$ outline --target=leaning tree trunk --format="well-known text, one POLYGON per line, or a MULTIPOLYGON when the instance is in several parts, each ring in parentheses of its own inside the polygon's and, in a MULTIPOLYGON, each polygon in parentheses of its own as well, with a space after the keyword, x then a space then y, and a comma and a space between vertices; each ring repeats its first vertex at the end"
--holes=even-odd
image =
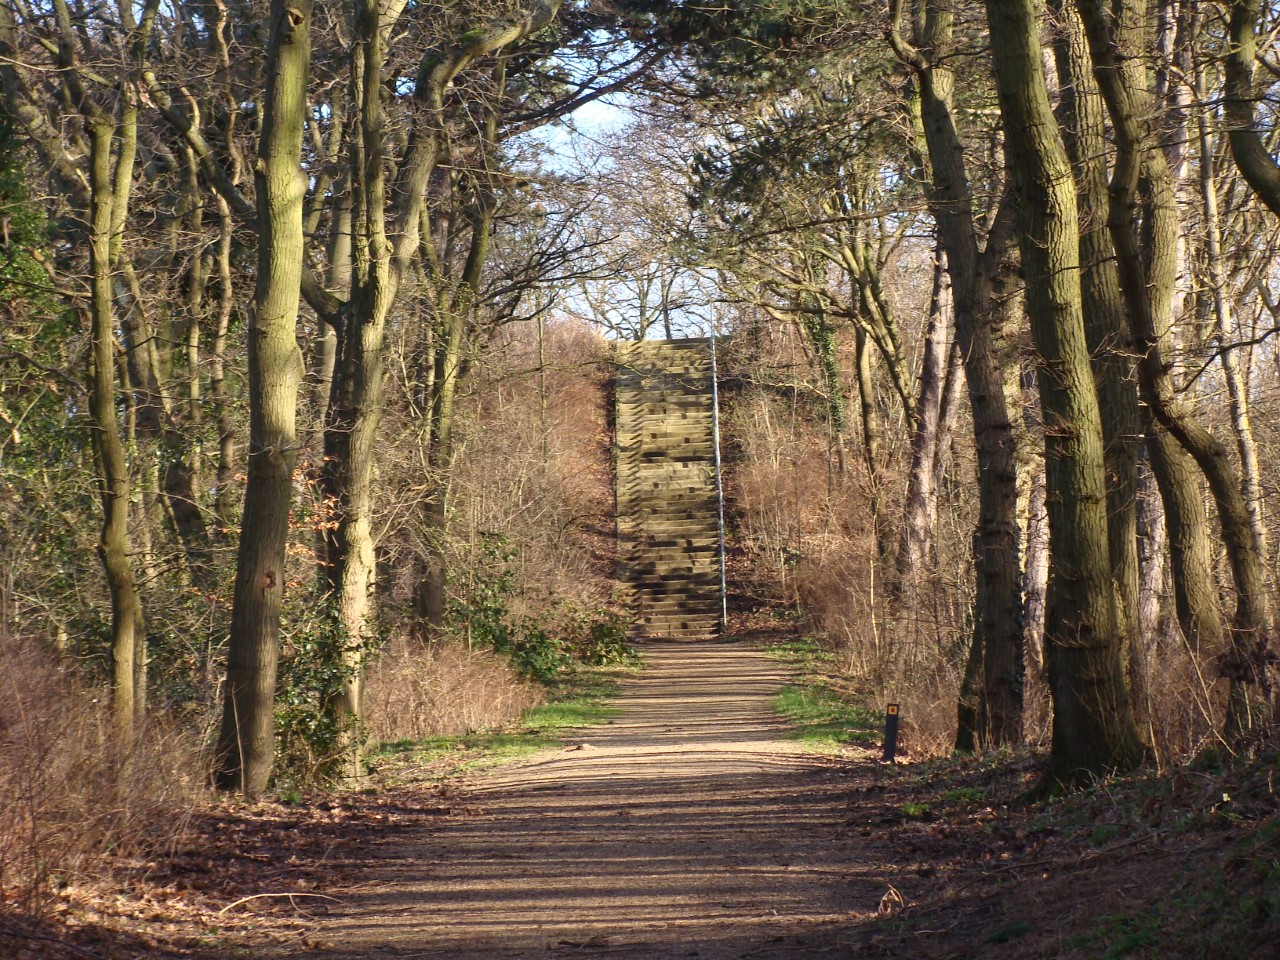
POLYGON ((1047 599, 1045 646, 1055 715, 1048 784, 1073 784, 1113 769, 1135 766, 1143 757, 1124 679, 1111 578, 1106 509, 1105 458, 1101 422, 1084 325, 1080 289, 1078 211, 1071 166, 1048 98, 1040 46, 1038 6, 1033 0, 986 0, 994 64, 1009 163, 1020 196, 1021 246, 1027 310, 1039 359, 1039 384, 1045 426, 1046 474, 1052 560, 1047 599))
POLYGON ((1280 216, 1280 169, 1263 139, 1257 124, 1256 105, 1260 99, 1254 88, 1253 76, 1257 57, 1255 27, 1263 7, 1262 0, 1234 0, 1230 7, 1229 33, 1224 66, 1225 94, 1224 114, 1231 150, 1241 174, 1263 203, 1274 213, 1280 216))
POLYGON ((254 310, 248 329, 250 427, 247 482, 237 561, 223 718, 216 748, 214 778, 217 787, 255 797, 267 787, 274 762, 273 709, 295 451, 297 397, 303 362, 295 339, 304 249, 302 224, 306 182, 300 168, 302 135, 308 118, 306 93, 310 62, 311 0, 271 0, 266 92, 255 174, 258 222, 258 255, 254 310))
POLYGON ((1202 111, 1197 119, 1200 162, 1200 181, 1203 216, 1205 270, 1208 275, 1209 291, 1219 347, 1219 357, 1228 390, 1229 407, 1242 476, 1242 490, 1257 551, 1264 561, 1268 553, 1258 449, 1251 424, 1249 391, 1237 354, 1231 343, 1233 337, 1231 303, 1226 290, 1227 283, 1217 181, 1214 176, 1214 152, 1207 118, 1202 111))

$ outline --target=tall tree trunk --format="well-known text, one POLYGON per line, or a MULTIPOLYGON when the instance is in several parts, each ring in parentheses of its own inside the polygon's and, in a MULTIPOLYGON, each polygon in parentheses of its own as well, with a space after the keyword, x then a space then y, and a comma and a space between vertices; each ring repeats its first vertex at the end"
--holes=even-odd
POLYGON ((300 166, 302 134, 308 120, 306 92, 310 65, 311 0, 271 0, 266 90, 255 174, 259 241, 254 310, 248 330, 250 426, 247 484, 237 560, 223 717, 215 755, 214 782, 219 788, 256 796, 267 787, 274 762, 273 698, 275 690, 296 435, 296 402, 303 369, 296 333, 304 251, 302 223, 306 185, 300 166))
POLYGON ((1141 3, 1121 6, 1117 26, 1111 26, 1115 13, 1095 0, 1077 0, 1087 34, 1096 77, 1115 131, 1116 164, 1110 187, 1111 201, 1108 219, 1129 319, 1139 354, 1139 374, 1144 400, 1160 424, 1190 454, 1205 475, 1219 512, 1220 529, 1232 574, 1237 603, 1231 631, 1232 649, 1221 659, 1220 670, 1231 682, 1225 733, 1234 739, 1255 735, 1269 719, 1266 698, 1269 659, 1270 599, 1262 562, 1250 526, 1248 509, 1230 455, 1220 442, 1192 416, 1179 396, 1161 348, 1161 317, 1166 315, 1175 272, 1177 219, 1172 178, 1163 153, 1149 126, 1151 102, 1140 60, 1127 54, 1145 12, 1141 3), (1140 188, 1145 189, 1142 224, 1145 245, 1135 225, 1140 188))
POLYGON ((1092 360, 1103 430, 1107 483, 1108 544, 1117 615, 1117 628, 1122 638, 1125 671, 1135 705, 1143 702, 1144 679, 1137 631, 1138 575, 1136 494, 1137 488, 1137 449, 1141 423, 1134 361, 1114 255, 1107 227, 1107 152, 1104 107, 1091 75, 1087 46, 1080 20, 1074 8, 1056 1, 1051 3, 1060 24, 1054 47, 1061 97, 1058 111, 1066 146, 1075 171, 1080 213, 1081 294, 1086 336, 1092 360))
MULTIPOLYGON (((353 285, 348 310, 334 312, 333 321, 340 321, 337 364, 326 431, 326 486, 338 512, 336 537, 330 544, 329 555, 339 614, 348 641, 359 647, 365 636, 375 572, 371 531, 373 450, 382 409, 385 324, 403 278, 425 249, 427 281, 441 303, 446 257, 434 249, 427 195, 441 157, 448 152, 447 95, 459 73, 480 58, 491 55, 547 26, 559 12, 560 0, 536 2, 468 28, 424 57, 415 83, 416 115, 391 189, 387 188, 384 150, 389 138, 381 113, 383 46, 405 6, 398 2, 385 9, 370 0, 356 0, 357 61, 353 70, 353 101, 356 111, 351 172, 354 221, 352 231, 353 285), (395 197, 390 206, 392 229, 387 227, 388 196, 395 197)), ((493 212, 491 199, 484 200, 482 213, 468 218, 473 242, 458 290, 465 289, 465 305, 455 297, 451 305, 465 324, 487 252, 493 212)), ((492 164, 496 117, 489 111, 480 163, 492 164)), ((358 670, 340 699, 344 710, 359 709, 358 670)), ((455 372, 443 386, 450 392, 447 418, 451 426, 455 372)), ((498 57, 496 90, 505 88, 504 60, 498 57)))
POLYGON ((137 650, 144 632, 141 602, 132 567, 129 519, 131 492, 130 473, 116 415, 115 319, 110 247, 113 197, 111 150, 115 124, 109 115, 88 116, 90 189, 89 234, 91 285, 90 310, 91 332, 91 384, 89 407, 104 517, 98 547, 107 580, 112 605, 112 709, 116 731, 127 738, 134 730, 137 650))
MULTIPOLYGON (((384 53, 378 0, 357 0, 354 10, 356 41, 352 70, 352 103, 356 105, 358 122, 352 145, 350 180, 352 200, 351 237, 351 299, 339 332, 334 379, 325 432, 325 459, 321 487, 325 500, 337 508, 337 523, 329 548, 329 576, 341 629, 343 689, 332 691, 333 708, 349 734, 361 716, 362 660, 368 643, 375 575, 375 553, 372 533, 375 444, 383 407, 386 322, 396 290, 391 267, 391 248, 386 233, 386 177, 383 144, 387 136, 381 106, 384 53)), ((350 736, 344 755, 349 778, 362 776, 355 738, 350 736)))
MULTIPOLYGON (((1236 335, 1232 318, 1231 303, 1227 293, 1218 188, 1214 173, 1214 151, 1207 118, 1202 110, 1197 117, 1201 198, 1202 202, 1205 264, 1218 344, 1218 353, 1227 387, 1232 425, 1241 468, 1242 490, 1256 550, 1265 562, 1268 553, 1258 452, 1251 423, 1249 393, 1232 340, 1236 335)), ((1203 101, 1202 84, 1197 73, 1198 97, 1203 101)))
POLYGON ((974 628, 958 709, 957 750, 970 751, 1017 742, 1022 732, 1023 655, 1020 536, 1017 512, 1016 449, 1005 391, 1000 348, 1011 292, 1001 288, 1009 221, 1008 202, 1003 199, 984 252, 973 217, 973 198, 953 106, 955 78, 945 61, 952 42, 952 12, 941 3, 929 3, 918 33, 919 50, 907 44, 895 30, 902 10, 895 4, 892 41, 898 54, 913 68, 920 83, 920 110, 930 169, 929 199, 952 280, 956 341, 964 360, 978 461, 979 519, 973 543, 976 577, 974 628))
POLYGON ((896 570, 892 591, 897 596, 913 596, 920 577, 926 575, 931 565, 933 535, 937 509, 937 496, 935 462, 939 454, 939 428, 950 346, 952 319, 952 293, 945 253, 940 244, 936 256, 929 317, 919 378, 916 425, 911 440, 911 458, 901 534, 897 549, 896 570))
MULTIPOLYGON (((136 91, 130 83, 119 94, 115 110, 105 110, 87 94, 76 53, 77 37, 71 11, 64 0, 54 0, 53 13, 58 35, 57 60, 63 76, 63 91, 84 120, 88 139, 87 237, 90 251, 90 275, 91 375, 89 409, 104 517, 98 547, 108 583, 112 609, 112 714, 117 733, 126 738, 132 736, 136 720, 146 708, 139 698, 139 670, 145 670, 145 634, 141 599, 133 571, 129 515, 132 489, 127 454, 117 421, 116 394, 114 283, 119 256, 119 240, 127 215, 136 154, 137 130, 136 91), (112 147, 118 138, 119 149, 113 162, 112 147)), ((136 43, 144 44, 158 5, 151 0, 142 8, 141 30, 132 8, 121 8, 121 21, 136 43)), ((7 34, 13 23, 7 14, 2 24, 7 34)))
POLYGON ((1001 337, 1011 297, 1008 290, 997 291, 989 275, 980 275, 976 284, 970 281, 963 295, 957 283, 956 321, 957 341, 963 349, 978 460, 979 516, 974 542, 975 567, 977 574, 971 668, 979 671, 981 696, 976 717, 960 716, 956 745, 957 750, 969 751, 1016 743, 1021 739, 1024 671, 1024 644, 1022 614, 1020 532, 1017 516, 1017 478, 1016 449, 996 344, 1001 337))
POLYGON ((1107 771, 1136 765, 1143 757, 1124 679, 1111 578, 1107 523, 1104 442, 1081 304, 1077 199, 1070 164, 1048 97, 1041 53, 1037 4, 1030 0, 987 0, 986 5, 995 71, 1009 163, 1019 195, 1021 249, 1027 308, 1040 364, 1038 372, 1045 427, 1046 473, 1052 563, 1047 597, 1045 644, 1054 709, 1054 727, 1048 783, 1072 784, 1107 771))

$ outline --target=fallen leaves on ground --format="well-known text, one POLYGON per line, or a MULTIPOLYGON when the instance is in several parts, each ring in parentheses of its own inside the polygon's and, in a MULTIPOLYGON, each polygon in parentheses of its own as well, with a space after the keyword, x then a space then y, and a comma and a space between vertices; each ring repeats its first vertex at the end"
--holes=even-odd
POLYGON ((290 937, 306 932, 318 918, 341 901, 341 892, 361 866, 381 848, 401 842, 408 833, 424 830, 424 821, 474 812, 451 802, 444 788, 426 784, 397 790, 304 799, 294 803, 219 801, 195 819, 183 842, 162 860, 106 862, 103 876, 61 884, 52 902, 36 917, 0 908, 0 957, 60 960, 64 958, 209 958, 226 956, 222 947, 250 929, 290 937))

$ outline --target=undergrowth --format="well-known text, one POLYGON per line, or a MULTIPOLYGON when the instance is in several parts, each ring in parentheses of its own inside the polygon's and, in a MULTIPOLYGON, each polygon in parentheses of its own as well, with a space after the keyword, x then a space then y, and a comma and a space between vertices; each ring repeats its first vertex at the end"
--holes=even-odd
POLYGON ((67 665, 35 643, 16 640, 6 645, 4 674, 0 682, 0 908, 13 907, 27 914, 40 914, 54 902, 59 890, 75 884, 98 881, 109 874, 111 858, 145 859, 161 854, 182 834, 203 793, 201 752, 195 737, 176 732, 156 719, 141 724, 131 741, 125 742, 112 731, 106 700, 98 690, 80 681, 67 665))
POLYGON ((527 708, 516 720, 454 734, 400 739, 382 744, 373 762, 389 779, 396 779, 409 767, 428 770, 430 779, 443 779, 464 772, 517 760, 542 750, 559 746, 568 731, 607 722, 617 713, 612 699, 620 682, 638 670, 639 661, 633 656, 625 662, 598 666, 583 666, 563 673, 546 692, 547 702, 527 708))
POLYGON ((1044 765, 1044 755, 1021 750, 978 757, 952 757, 896 769, 884 768, 855 794, 872 812, 867 825, 893 824, 890 842, 923 845, 926 865, 898 881, 912 909, 878 927, 885 943, 910 944, 917 955, 989 955, 1021 960, 1050 956, 1070 960, 1136 958, 1148 960, 1270 960, 1280 939, 1280 794, 1275 773, 1276 757, 1186 766, 1162 773, 1145 770, 1100 781, 1091 787, 1055 799, 1026 802, 1027 790, 1044 765))

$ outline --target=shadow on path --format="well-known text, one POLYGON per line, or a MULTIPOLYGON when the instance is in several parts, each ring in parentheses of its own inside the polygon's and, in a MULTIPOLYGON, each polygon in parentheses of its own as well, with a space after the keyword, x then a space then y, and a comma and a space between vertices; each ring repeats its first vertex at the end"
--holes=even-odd
POLYGON ((474 779, 463 788, 466 813, 425 820, 419 840, 371 849, 362 877, 341 895, 343 903, 286 955, 322 958, 537 958, 583 956, 722 959, 824 956, 843 951, 836 936, 851 920, 874 913, 884 889, 885 866, 858 861, 857 839, 847 825, 847 779, 839 767, 792 742, 770 709, 770 700, 787 680, 786 668, 755 649, 730 643, 652 644, 644 648, 647 670, 624 687, 615 721, 586 731, 572 745, 474 779))

